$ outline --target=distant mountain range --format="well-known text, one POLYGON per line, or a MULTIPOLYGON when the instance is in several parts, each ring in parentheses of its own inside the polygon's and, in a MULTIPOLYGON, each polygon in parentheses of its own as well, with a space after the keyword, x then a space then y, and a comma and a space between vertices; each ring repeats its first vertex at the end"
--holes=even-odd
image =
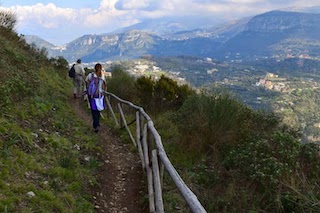
MULTIPOLYGON (((282 58, 289 57, 303 57, 320 58, 320 13, 311 13, 320 10, 315 6, 307 12, 273 11, 258 15, 254 17, 250 17, 213 27, 186 30, 178 21, 174 22, 170 25, 163 20, 140 24, 118 30, 112 33, 97 35, 85 35, 63 46, 56 46, 34 36, 25 36, 26 41, 48 49, 49 55, 53 57, 61 55, 71 62, 79 58, 87 62, 127 59, 138 58, 144 55, 163 56, 177 56, 182 55, 202 57, 211 57, 223 60, 256 60, 257 58, 274 57, 282 58)), ((299 11, 297 7, 289 10, 299 11)))

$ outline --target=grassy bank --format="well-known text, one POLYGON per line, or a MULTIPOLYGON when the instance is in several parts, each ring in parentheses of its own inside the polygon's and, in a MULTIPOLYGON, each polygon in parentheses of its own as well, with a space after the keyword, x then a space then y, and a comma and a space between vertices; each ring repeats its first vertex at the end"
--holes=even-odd
POLYGON ((66 61, 62 59, 47 59, 45 50, 41 50, 26 44, 24 40, 11 30, 0 26, 0 41, 1 45, 0 56, 0 76, 2 80, 0 87, 0 108, 1 112, 0 123, 0 212, 93 212, 94 209, 89 192, 89 188, 95 185, 94 170, 97 166, 96 154, 99 150, 95 136, 87 134, 88 130, 75 114, 72 109, 69 99, 72 86, 70 81, 67 77, 66 61), (90 160, 86 160, 88 156, 91 156, 90 160))

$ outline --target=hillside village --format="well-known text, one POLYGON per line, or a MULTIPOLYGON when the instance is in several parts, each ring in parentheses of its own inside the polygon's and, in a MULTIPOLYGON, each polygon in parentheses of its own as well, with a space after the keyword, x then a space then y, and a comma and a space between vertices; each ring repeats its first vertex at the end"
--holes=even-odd
POLYGON ((290 90, 289 82, 286 78, 282 78, 275 74, 271 73, 267 73, 265 77, 264 78, 260 78, 258 82, 257 81, 256 86, 260 86, 265 88, 269 90, 272 90, 280 92, 289 92, 290 90))

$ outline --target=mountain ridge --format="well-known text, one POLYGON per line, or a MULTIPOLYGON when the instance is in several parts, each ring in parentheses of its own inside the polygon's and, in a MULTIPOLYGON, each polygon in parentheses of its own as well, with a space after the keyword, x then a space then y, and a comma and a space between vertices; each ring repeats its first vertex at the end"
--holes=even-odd
POLYGON ((202 57, 211 57, 223 60, 251 60, 255 58, 272 57, 280 54, 280 57, 286 57, 288 51, 284 45, 284 43, 295 47, 293 51, 289 52, 290 55, 297 55, 309 51, 311 55, 319 54, 314 45, 309 45, 304 49, 303 43, 311 43, 312 39, 317 47, 320 40, 320 28, 317 24, 320 20, 320 14, 316 13, 308 13, 285 11, 278 10, 264 13, 253 17, 249 17, 226 24, 206 29, 201 29, 187 30, 164 34, 160 35, 154 32, 134 29, 118 33, 108 33, 97 35, 85 35, 70 42, 62 48, 49 48, 48 51, 51 56, 56 56, 61 55, 69 61, 74 61, 78 58, 82 58, 88 62, 139 58, 144 55, 163 56, 175 56, 184 55, 202 57))

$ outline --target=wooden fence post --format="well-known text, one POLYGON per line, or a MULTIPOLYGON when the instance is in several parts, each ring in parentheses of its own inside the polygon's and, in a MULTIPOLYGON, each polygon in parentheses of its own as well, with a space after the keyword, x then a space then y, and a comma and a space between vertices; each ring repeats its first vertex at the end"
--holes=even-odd
POLYGON ((109 99, 108 98, 106 99, 107 105, 114 119, 116 126, 119 126, 119 124, 116 117, 113 108, 112 110, 112 106, 109 99))
POLYGON ((120 116, 119 115, 119 120, 120 128, 124 127, 123 126, 123 122, 121 116, 121 112, 119 112, 123 110, 121 108, 121 104, 120 101, 117 105, 120 116))
POLYGON ((118 106, 120 115, 121 123, 123 124, 127 131, 129 135, 131 140, 133 143, 136 148, 137 146, 137 145, 135 140, 130 130, 130 129, 127 124, 122 108, 120 103, 118 103, 118 106))
POLYGON ((147 137, 148 133, 147 128, 148 130, 147 124, 144 125, 143 138, 143 148, 145 159, 146 172, 147 174, 148 186, 149 202, 149 206, 150 212, 155 212, 155 203, 153 184, 153 180, 152 171, 150 167, 149 154, 147 143, 147 137))
POLYGON ((154 182, 155 196, 156 212, 159 213, 163 213, 164 211, 162 195, 162 190, 160 182, 161 182, 160 177, 159 167, 158 160, 157 150, 155 148, 152 152, 152 166, 154 182))
POLYGON ((145 160, 143 154, 141 143, 141 135, 140 118, 140 114, 138 110, 136 113, 136 141, 138 148, 139 153, 142 166, 143 170, 144 172, 145 170, 145 160))

